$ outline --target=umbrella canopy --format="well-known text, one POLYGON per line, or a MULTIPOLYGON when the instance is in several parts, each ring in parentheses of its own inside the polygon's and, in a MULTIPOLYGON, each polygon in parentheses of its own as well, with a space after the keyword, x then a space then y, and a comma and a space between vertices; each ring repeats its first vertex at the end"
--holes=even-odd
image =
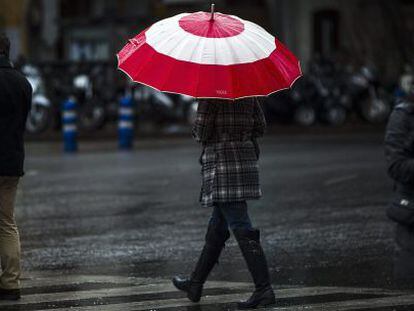
POLYGON ((118 54, 118 67, 128 75, 132 80, 152 87, 161 91, 177 93, 199 98, 212 98, 233 99, 256 96, 265 96, 283 89, 289 88, 301 75, 300 65, 296 57, 284 46, 280 42, 258 25, 235 16, 214 12, 212 8, 212 12, 183 13, 160 21, 145 30, 129 41, 118 54))

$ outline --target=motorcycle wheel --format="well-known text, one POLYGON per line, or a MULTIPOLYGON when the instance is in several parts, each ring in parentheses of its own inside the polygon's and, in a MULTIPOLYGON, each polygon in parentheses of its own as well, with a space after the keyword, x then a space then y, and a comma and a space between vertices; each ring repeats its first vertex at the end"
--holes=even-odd
POLYGON ((390 112, 390 105, 384 99, 380 98, 377 99, 373 98, 365 98, 360 104, 360 111, 362 118, 370 123, 380 123, 386 121, 390 112))
POLYGON ((93 131, 101 129, 105 124, 106 117, 106 113, 104 107, 100 105, 91 105, 90 107, 86 107, 80 111, 79 118, 79 124, 82 129, 86 131, 93 131))
POLYGON ((326 113, 325 119, 326 118, 327 123, 332 126, 340 126, 344 124, 346 122, 347 118, 347 112, 345 108, 341 106, 337 105, 337 106, 330 107, 326 113))
POLYGON ((316 112, 314 108, 313 107, 305 106, 301 106, 296 109, 296 110, 294 114, 294 119, 296 123, 302 126, 310 126, 316 123, 316 112))
POLYGON ((50 124, 51 116, 51 112, 49 107, 47 107, 39 105, 32 105, 32 107, 27 119, 26 126, 26 130, 30 133, 34 134, 38 134, 43 132, 47 130, 50 124))

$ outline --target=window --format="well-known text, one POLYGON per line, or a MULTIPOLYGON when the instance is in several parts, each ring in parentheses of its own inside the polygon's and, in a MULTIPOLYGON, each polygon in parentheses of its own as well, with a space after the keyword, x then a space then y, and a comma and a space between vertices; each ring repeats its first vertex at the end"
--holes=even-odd
POLYGON ((89 16, 91 13, 92 2, 91 0, 87 1, 81 0, 62 0, 61 5, 61 15, 63 18, 82 17, 89 16))
POLYGON ((338 11, 332 10, 324 10, 314 13, 314 32, 313 47, 315 52, 323 56, 330 56, 338 50, 339 46, 339 15, 338 11))

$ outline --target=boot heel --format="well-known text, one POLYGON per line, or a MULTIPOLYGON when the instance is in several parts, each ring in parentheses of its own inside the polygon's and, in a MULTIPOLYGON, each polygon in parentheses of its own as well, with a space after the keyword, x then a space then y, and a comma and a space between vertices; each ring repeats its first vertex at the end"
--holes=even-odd
POLYGON ((266 298, 259 302, 260 303, 256 306, 259 307, 265 307, 270 306, 276 304, 276 299, 274 298, 266 298))

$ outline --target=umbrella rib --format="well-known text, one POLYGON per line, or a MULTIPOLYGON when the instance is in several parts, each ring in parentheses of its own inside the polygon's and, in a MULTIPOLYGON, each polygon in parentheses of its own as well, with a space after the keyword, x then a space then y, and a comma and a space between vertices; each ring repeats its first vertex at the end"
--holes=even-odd
MULTIPOLYGON (((251 64, 254 70, 256 77, 257 80, 260 81, 260 86, 262 86, 263 85, 262 80, 263 82, 262 75, 254 65, 253 63, 251 64)), ((258 56, 254 50, 253 50, 249 44, 245 44, 245 45, 251 52, 257 59, 258 57, 258 56)), ((241 40, 241 37, 237 37, 237 40, 244 44, 243 40, 241 40)), ((249 38, 249 42, 254 44, 255 42, 249 38)))
MULTIPOLYGON (((139 78, 139 74, 140 76, 141 72, 143 72, 145 67, 149 65, 149 62, 147 62, 142 66, 141 67, 138 72, 135 72, 133 76, 130 76, 133 78, 134 82, 137 82, 139 78)), ((153 51, 151 52, 152 54, 150 58, 152 58, 156 52, 155 49, 150 51, 153 51)))
MULTIPOLYGON (((170 77, 171 72, 173 71, 173 67, 175 66, 176 62, 173 62, 173 66, 168 70, 168 75, 164 75, 164 79, 160 85, 160 90, 165 90, 165 85, 168 81, 170 77)), ((175 40, 175 43, 171 48, 169 52, 169 54, 172 54, 172 52, 180 47, 182 49, 183 46, 185 46, 185 44, 183 44, 183 40, 175 40)), ((176 36, 172 37, 172 36, 168 38, 168 41, 172 41, 172 38, 176 38, 174 37, 176 36)), ((170 55, 166 55, 167 57, 171 57, 170 55)))
MULTIPOLYGON (((171 77, 171 73, 173 70, 173 69, 177 63, 175 62, 173 62, 173 66, 168 70, 168 74, 163 77, 165 77, 164 80, 161 85, 161 90, 165 90, 165 84, 168 82, 170 77, 171 77)), ((170 52, 172 52, 172 50, 176 49, 179 47, 181 47, 182 50, 185 46, 185 40, 176 40, 178 41, 176 45, 174 47, 170 52)), ((195 50, 193 49, 192 53, 191 51, 191 56, 193 55, 194 55, 195 50)), ((192 59, 191 57, 189 58, 192 59)), ((168 57, 170 57, 169 55, 168 57)))
MULTIPOLYGON (((230 79, 231 93, 233 96, 234 92, 234 85, 235 79, 232 72, 233 70, 233 66, 229 66, 228 68, 230 69, 230 79)), ((234 52, 228 40, 226 40, 226 43, 228 47, 229 52, 233 55, 234 59, 235 57, 238 61, 238 58, 237 53, 234 53, 234 52)))
POLYGON ((182 40, 176 40, 177 34, 174 36, 170 36, 163 44, 165 45, 170 42, 171 42, 175 43, 169 48, 169 51, 167 55, 171 55, 173 54, 172 52, 178 48, 182 42, 182 40))
MULTIPOLYGON (((200 74, 201 66, 202 65, 198 64, 197 69, 197 78, 195 86, 195 97, 199 96, 198 95, 198 90, 200 79, 200 74)), ((199 39, 199 42, 203 41, 203 48, 201 50, 201 59, 204 58, 203 57, 205 46, 207 42, 206 40, 202 40, 201 36, 199 39)), ((199 61, 201 64, 201 60, 199 61)), ((194 54, 194 51, 193 52, 194 54)))
MULTIPOLYGON (((253 38, 252 39, 252 34, 253 34, 259 37, 264 41, 268 42, 268 38, 261 34, 261 33, 254 31, 249 31, 248 33, 247 31, 244 37, 244 38, 250 42, 257 45, 263 52, 263 54, 267 54, 265 53, 268 52, 263 46, 256 43, 258 41, 253 38)), ((273 36, 273 41, 268 44, 270 44, 274 45, 274 41, 275 39, 273 36)), ((254 54, 255 56, 259 56, 252 50, 251 50, 254 54)))
MULTIPOLYGON (((289 86, 288 75, 286 75, 285 68, 284 64, 281 62, 280 64, 282 68, 279 68, 275 66, 273 62, 272 61, 272 66, 275 70, 274 69, 275 72, 284 73, 276 76, 280 77, 283 79, 284 83, 283 87, 289 86)), ((253 44, 256 42, 255 40, 248 35, 247 34, 244 38, 253 44)), ((260 81, 263 81, 262 76, 262 74, 259 74, 256 67, 254 67, 256 74, 259 78, 260 81)), ((255 56, 257 57, 257 55, 250 45, 246 44, 246 45, 255 56)), ((254 33, 262 37, 262 38, 267 40, 266 38, 259 33, 255 31, 251 32, 254 33)), ((261 49, 265 52, 264 47, 260 45, 256 45, 261 49)), ((269 72, 274 76, 273 71, 269 72)))
POLYGON ((266 41, 268 41, 268 37, 263 34, 268 34, 268 33, 265 29, 258 25, 248 21, 245 21, 245 24, 250 26, 249 29, 249 31, 259 36, 266 41))

